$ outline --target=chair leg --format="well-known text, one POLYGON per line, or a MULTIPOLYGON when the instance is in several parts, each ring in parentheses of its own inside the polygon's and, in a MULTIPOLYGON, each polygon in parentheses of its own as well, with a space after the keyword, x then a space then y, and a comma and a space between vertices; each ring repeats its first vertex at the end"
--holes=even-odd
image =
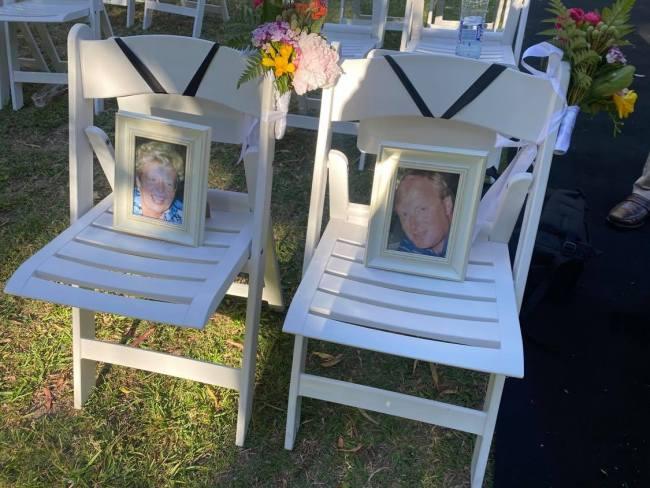
POLYGON ((86 309, 72 308, 72 314, 73 336, 73 373, 74 395, 74 408, 80 409, 88 398, 92 389, 95 385, 95 371, 96 361, 83 359, 81 347, 81 339, 95 339, 95 333, 94 313, 86 309))
POLYGON ((246 433, 251 416, 255 382, 256 364, 262 293, 264 282, 264 262, 261 255, 252 260, 249 276, 249 294, 247 299, 246 316, 246 325, 239 395, 237 427, 235 444, 240 447, 244 445, 246 433))
POLYGON ((269 230, 267 234, 265 248, 267 250, 266 254, 265 265, 264 279, 263 300, 267 302, 270 308, 276 311, 284 311, 285 306, 282 295, 280 276, 279 266, 275 249, 275 244, 271 227, 269 224, 269 230))
MULTIPOLYGON (((23 38, 31 55, 33 56, 31 69, 47 72, 49 68, 30 27, 27 23, 19 23, 13 24, 16 30, 14 35, 17 37, 18 27, 22 32, 23 38)), ((20 64, 16 64, 16 70, 20 70, 20 64)), ((16 49, 18 49, 18 42, 15 43, 16 49)))
MULTIPOLYGON (((113 37, 114 33, 113 32, 112 26, 110 22, 110 19, 106 10, 102 9, 98 14, 100 25, 100 38, 107 38, 113 37), (103 32, 103 37, 102 37, 101 33, 103 32)), ((127 7, 127 23, 128 21, 128 5, 127 7)))
POLYGON ((143 30, 148 30, 151 26, 152 22, 153 4, 156 2, 149 0, 145 0, 144 10, 143 25, 143 30))
POLYGON ((42 43, 44 52, 50 59, 56 72, 67 72, 67 63, 61 60, 59 56, 53 41, 45 24, 39 23, 35 27, 42 43))
POLYGON ((126 27, 129 28, 133 27, 134 23, 135 9, 135 0, 127 0, 127 6, 126 23, 126 27))
POLYGON ((193 30, 192 36, 196 38, 200 38, 201 34, 205 7, 205 0, 197 0, 196 5, 196 9, 193 30))
POLYGON ((292 450, 294 446, 295 440, 300 423, 301 399, 298 393, 299 392, 300 374, 304 373, 308 342, 307 338, 296 334, 294 345, 292 368, 290 380, 290 385, 288 403, 286 428, 285 437, 285 449, 292 450))
POLYGON ((483 433, 477 437, 474 450, 471 468, 471 488, 478 488, 482 487, 496 421, 505 380, 505 375, 491 374, 489 380, 485 402, 483 410, 486 414, 486 419, 483 433))
POLYGON ((223 22, 228 22, 230 18, 229 13, 227 2, 227 0, 222 0, 222 10, 221 8, 222 14, 222 18, 223 22))
POLYGON ((17 35, 17 28, 15 23, 7 23, 6 34, 6 51, 8 60, 9 82, 12 101, 12 107, 14 111, 18 110, 24 106, 23 96, 22 83, 15 81, 15 72, 20 70, 20 65, 18 56, 17 35))
POLYGON ((358 169, 359 171, 363 171, 365 168, 366 157, 366 153, 364 152, 360 152, 359 162, 358 165, 358 169))
MULTIPOLYGON (((1 110, 10 98, 10 85, 8 69, 7 50, 0 48, 0 108, 1 110)), ((0 22, 0 38, 6 39, 6 32, 7 26, 5 22, 0 22)))

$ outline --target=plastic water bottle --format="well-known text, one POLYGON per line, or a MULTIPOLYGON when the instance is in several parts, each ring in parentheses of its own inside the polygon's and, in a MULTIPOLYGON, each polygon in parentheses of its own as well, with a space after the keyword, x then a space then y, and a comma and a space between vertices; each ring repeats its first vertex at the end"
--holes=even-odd
POLYGON ((478 59, 481 53, 481 39, 488 7, 489 0, 463 0, 461 7, 460 25, 456 50, 456 55, 478 59))

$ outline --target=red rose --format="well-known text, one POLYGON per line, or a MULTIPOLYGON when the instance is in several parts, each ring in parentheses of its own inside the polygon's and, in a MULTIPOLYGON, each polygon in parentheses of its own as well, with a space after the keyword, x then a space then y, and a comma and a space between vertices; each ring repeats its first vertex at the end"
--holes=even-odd
POLYGON ((580 8, 569 8, 568 12, 570 16, 576 23, 580 23, 584 20, 585 14, 584 10, 580 8))
POLYGON ((583 20, 588 23, 595 26, 601 21, 601 17, 598 13, 594 11, 591 11, 585 14, 584 15, 583 20))

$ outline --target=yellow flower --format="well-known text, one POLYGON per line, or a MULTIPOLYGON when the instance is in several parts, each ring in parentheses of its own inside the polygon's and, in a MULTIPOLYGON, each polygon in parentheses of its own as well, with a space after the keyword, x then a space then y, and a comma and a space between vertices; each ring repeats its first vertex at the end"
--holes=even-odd
POLYGON ((632 113, 634 112, 634 108, 636 101, 638 97, 637 93, 632 90, 625 89, 621 91, 613 94, 613 100, 617 110, 619 118, 623 119, 628 117, 632 113))
POLYGON ((294 73, 296 68, 294 64, 290 62, 290 58, 294 50, 292 46, 284 43, 277 52, 273 47, 269 46, 269 49, 262 60, 262 66, 274 68, 274 73, 277 78, 286 73, 294 73))

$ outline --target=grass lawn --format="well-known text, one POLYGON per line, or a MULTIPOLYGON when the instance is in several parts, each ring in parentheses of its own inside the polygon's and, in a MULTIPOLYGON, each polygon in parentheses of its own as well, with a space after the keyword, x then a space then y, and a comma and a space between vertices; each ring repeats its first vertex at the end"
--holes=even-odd
MULTIPOLYGON (((468 486, 473 436, 420 423, 313 400, 304 399, 301 426, 294 451, 284 451, 283 443, 293 337, 282 333, 283 315, 263 308, 253 417, 244 450, 234 446, 237 393, 188 381, 106 365, 99 365, 97 387, 82 411, 72 409, 71 346, 71 309, 0 294, 0 487, 93 486, 101 487, 224 486, 424 486, 439 487, 468 486)), ((17 266, 68 226, 67 98, 61 95, 43 109, 36 109, 29 100, 35 86, 26 86, 26 107, 15 113, 7 106, 0 113, 0 276, 3 285, 17 266)), ((419 363, 311 341, 307 370, 325 375, 478 408, 487 376, 419 363)), ((290 300, 299 282, 316 133, 290 129, 276 147, 272 215, 286 301, 290 300)), ((105 314, 96 315, 98 337, 236 366, 240 364, 246 301, 227 297, 203 331, 188 330, 105 314)), ((244 189, 243 165, 235 165, 239 147, 213 145, 209 185, 229 189, 244 189)), ((218 18, 206 16, 203 38, 222 41, 242 34, 243 25, 234 21, 225 27, 218 18)), ((152 33, 191 34, 191 20, 155 12, 152 33)), ((368 201, 373 164, 364 173, 351 169, 351 195, 358 201, 368 201)), ((142 4, 137 3, 136 27, 126 31, 124 7, 108 7, 116 35, 141 33, 142 4)), ((112 135, 116 104, 109 100, 106 111, 95 122, 112 135)), ((333 144, 347 153, 353 162, 358 155, 351 137, 336 136, 333 144)), ((101 199, 109 190, 99 165, 96 169, 96 198, 101 199)), ((389 46, 398 42, 398 36, 388 36, 389 46)))

